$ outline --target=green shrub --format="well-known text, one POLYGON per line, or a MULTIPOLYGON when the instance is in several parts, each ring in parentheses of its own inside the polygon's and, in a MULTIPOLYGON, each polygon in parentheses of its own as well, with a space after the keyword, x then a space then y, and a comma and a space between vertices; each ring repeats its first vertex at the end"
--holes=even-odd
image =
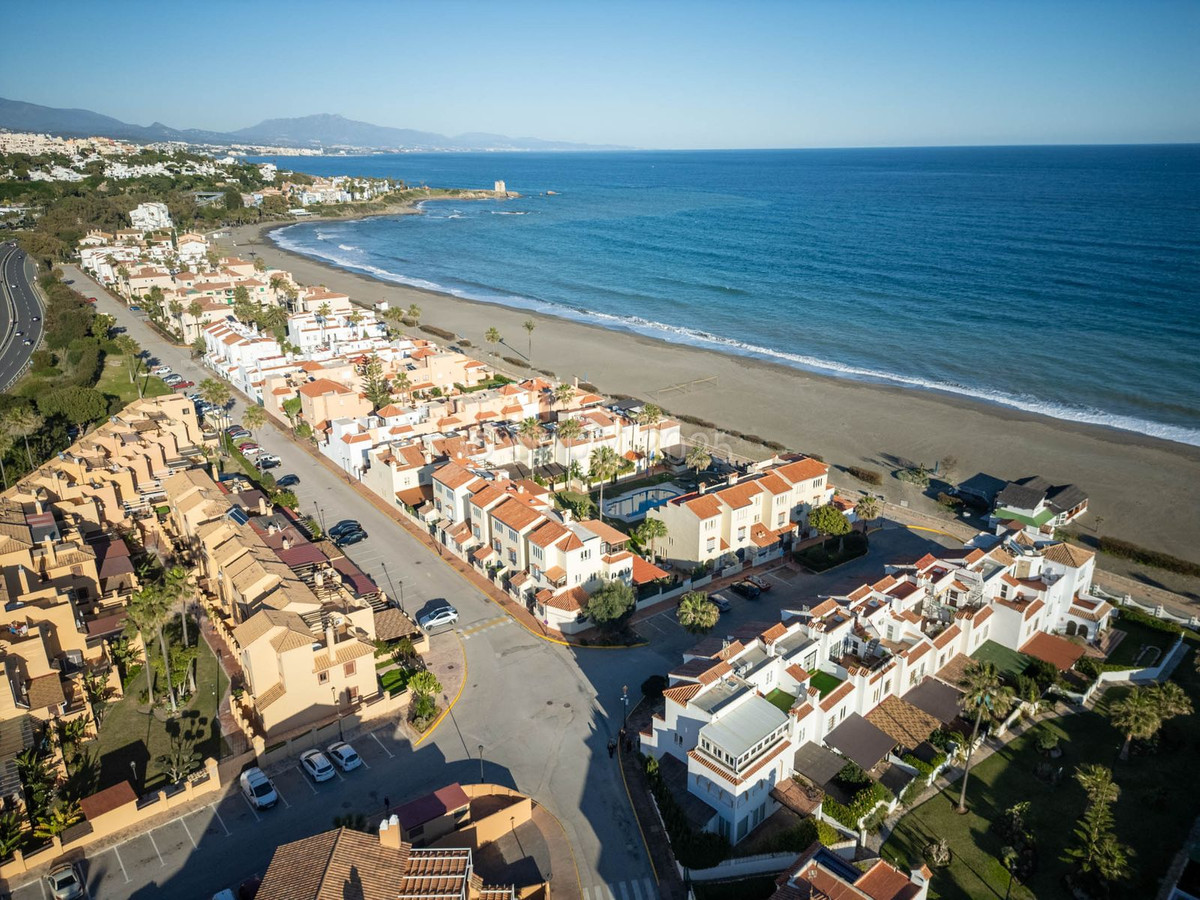
POLYGON ((963 500, 956 496, 943 492, 939 492, 936 499, 941 506, 950 511, 955 511, 963 505, 963 500))
POLYGON ((688 822, 685 814, 663 779, 657 760, 646 758, 645 765, 647 782, 662 817, 673 852, 678 862, 688 868, 701 869, 713 867, 728 857, 731 851, 729 840, 717 834, 695 831, 688 822))
POLYGON ((930 476, 927 470, 923 466, 919 466, 914 468, 908 468, 899 470, 895 473, 898 480, 924 488, 929 486, 930 480, 930 476))
POLYGON ((1101 552, 1150 566, 1194 577, 1200 576, 1200 565, 1159 551, 1141 547, 1123 540, 1102 536, 1099 540, 1099 548, 1101 552))
POLYGON ((506 363, 516 368, 526 369, 530 368, 529 363, 522 359, 515 357, 505 356, 501 359, 506 363))
POLYGON ((456 338, 454 333, 431 325, 424 324, 417 327, 421 331, 436 336, 448 341, 454 341, 456 338))
POLYGON ((882 785, 875 781, 855 793, 848 807, 827 796, 822 807, 824 813, 852 830, 857 830, 859 820, 873 811, 878 804, 892 799, 892 794, 882 785))
POLYGON ((717 426, 712 422, 692 416, 681 414, 675 414, 673 417, 678 420, 685 423, 700 427, 712 429, 717 429, 717 426))
POLYGON ((844 470, 853 477, 859 480, 872 485, 882 485, 882 475, 875 471, 855 466, 849 466, 844 470))
POLYGON ((1176 635, 1184 633, 1183 627, 1173 622, 1155 617, 1135 608, 1129 607, 1122 607, 1119 614, 1121 619, 1140 624, 1146 627, 1156 630, 1176 635))
POLYGON ((776 833, 768 840, 762 842, 754 847, 754 854, 778 853, 789 852, 798 854, 808 848, 816 840, 828 846, 844 839, 842 834, 826 822, 808 816, 789 829, 776 833))

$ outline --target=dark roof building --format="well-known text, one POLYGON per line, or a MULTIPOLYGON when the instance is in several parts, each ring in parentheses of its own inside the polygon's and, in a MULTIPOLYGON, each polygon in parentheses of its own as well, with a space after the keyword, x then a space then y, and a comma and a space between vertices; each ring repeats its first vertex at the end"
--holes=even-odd
POLYGON ((890 735, 879 728, 857 713, 853 713, 848 716, 824 738, 825 743, 858 764, 864 770, 869 771, 886 758, 898 742, 890 735))

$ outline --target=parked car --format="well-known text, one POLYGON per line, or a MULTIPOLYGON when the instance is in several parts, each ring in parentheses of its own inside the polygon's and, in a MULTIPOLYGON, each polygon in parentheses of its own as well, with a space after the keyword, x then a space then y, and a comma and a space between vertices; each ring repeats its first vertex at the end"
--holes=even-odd
POLYGON ((229 438, 236 441, 245 439, 251 437, 251 433, 247 430, 241 427, 240 429, 227 433, 229 438))
POLYGON ((351 745, 344 741, 339 741, 329 746, 327 750, 328 758, 344 772, 348 772, 358 768, 363 764, 361 759, 351 745))
POLYGON ((236 431, 245 430, 243 426, 239 423, 234 423, 236 424, 232 424, 225 429, 226 434, 231 435, 236 431))
POLYGON ((282 488, 291 487, 300 484, 300 478, 294 474, 286 474, 276 479, 276 486, 282 488))
POLYGON ((184 380, 182 376, 175 374, 170 374, 162 377, 163 382, 169 386, 173 387, 181 384, 184 380))
POLYGON ((260 470, 265 470, 275 468, 281 465, 281 461, 278 457, 268 453, 263 453, 256 458, 255 463, 260 470))
POLYGON ((751 575, 744 580, 756 587, 763 592, 770 592, 772 585, 765 578, 757 575, 751 575))
POLYGON ((89 297, 85 298, 87 303, 93 303, 93 304, 97 302, 97 298, 95 297, 89 297))
POLYGON ((365 540, 369 535, 362 528, 344 533, 335 539, 336 546, 343 547, 353 545, 365 540))
MULTIPOLYGON (((132 305, 128 308, 132 311, 137 312, 141 312, 141 307, 138 305, 132 305)), ((96 297, 91 297, 93 298, 89 298, 90 302, 96 302, 96 297)))
POLYGON ((261 448, 257 443, 248 441, 237 444, 237 449, 244 454, 250 451, 257 451, 261 448))
POLYGON ((213 895, 212 900, 237 900, 237 897, 232 889, 224 889, 213 895))
POLYGON ((328 758, 320 750, 312 749, 300 754, 301 768, 316 782, 323 782, 334 778, 336 773, 328 758))
POLYGON ((347 519, 340 521, 331 527, 328 532, 330 536, 336 538, 345 533, 361 529, 360 523, 356 520, 347 519))
POLYGON ((448 603, 444 603, 421 616, 418 620, 419 626, 427 632, 440 628, 453 625, 458 621, 459 615, 456 609, 448 603))
POLYGON ((185 390, 191 388, 195 386, 194 382, 188 380, 184 380, 172 386, 175 391, 185 390))
POLYGON ((733 583, 730 588, 733 592, 748 600, 754 600, 758 598, 762 592, 759 588, 747 580, 733 583))
POLYGON ((78 900, 87 896, 85 884, 78 867, 74 864, 66 864, 56 868, 46 875, 45 879, 50 895, 56 900, 78 900))
POLYGON ((166 376, 172 374, 172 370, 169 366, 163 365, 156 365, 151 370, 151 374, 160 377, 166 376))
POLYGON ((708 598, 718 609, 722 613, 726 613, 732 611, 732 604, 728 598, 721 594, 712 594, 708 598))
POLYGON ((274 806, 278 801, 279 797, 272 782, 260 768, 252 767, 241 773, 239 779, 240 787, 247 800, 257 809, 264 809, 274 806))

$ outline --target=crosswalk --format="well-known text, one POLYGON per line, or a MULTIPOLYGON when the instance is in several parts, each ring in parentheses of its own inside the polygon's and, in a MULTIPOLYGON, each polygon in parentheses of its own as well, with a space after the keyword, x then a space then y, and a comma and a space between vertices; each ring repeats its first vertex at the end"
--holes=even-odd
POLYGON ((638 880, 621 881, 611 885, 598 885, 582 888, 583 900, 654 900, 658 896, 654 881, 649 877, 638 880))
POLYGON ((477 623, 469 627, 458 629, 458 633, 463 640, 468 640, 487 631, 513 623, 512 617, 506 614, 502 614, 477 623))

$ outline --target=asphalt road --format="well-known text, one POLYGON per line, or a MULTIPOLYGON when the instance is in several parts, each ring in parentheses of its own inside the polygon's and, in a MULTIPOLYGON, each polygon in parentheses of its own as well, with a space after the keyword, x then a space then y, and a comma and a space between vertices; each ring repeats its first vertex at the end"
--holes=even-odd
POLYGON ((24 369, 33 352, 40 345, 43 329, 43 310, 33 285, 36 275, 33 264, 18 246, 0 243, 0 272, 3 282, 0 292, 0 390, 7 391, 24 369))
MULTIPOLYGON (((270 772, 286 802, 262 814, 251 810, 235 788, 216 802, 113 847, 93 849, 84 865, 93 898, 207 897, 266 869, 275 846, 328 829, 335 814, 381 815, 385 796, 395 805, 453 781, 479 780, 481 744, 484 781, 509 785, 535 798, 560 819, 572 845, 585 900, 650 900, 658 893, 615 761, 608 757, 606 746, 622 727, 622 687, 628 685, 632 705, 645 678, 678 665, 681 651, 695 642, 668 611, 638 626, 651 645, 627 650, 577 649, 549 643, 529 633, 339 477, 269 424, 259 431, 259 443, 283 461, 273 474, 297 473, 302 510, 331 524, 342 518, 357 518, 371 537, 347 549, 348 555, 412 613, 436 598, 447 598, 461 612, 457 631, 436 635, 434 641, 463 641, 468 672, 462 698, 432 736, 415 748, 394 726, 350 738, 369 767, 322 785, 311 785, 291 761, 270 772)), ((885 558, 929 546, 929 539, 895 528, 873 541, 872 554, 827 576, 774 575, 777 587, 754 604, 738 599, 721 626, 778 621, 779 610, 879 571, 885 558)), ((72 267, 66 267, 69 276, 160 362, 198 384, 210 374, 183 349, 170 346, 134 314, 72 267)), ((13 898, 32 900, 43 896, 40 882, 18 884, 13 898)), ((556 881, 575 881, 573 873, 550 873, 556 881)), ((244 406, 239 399, 230 415, 236 423, 244 406)))

